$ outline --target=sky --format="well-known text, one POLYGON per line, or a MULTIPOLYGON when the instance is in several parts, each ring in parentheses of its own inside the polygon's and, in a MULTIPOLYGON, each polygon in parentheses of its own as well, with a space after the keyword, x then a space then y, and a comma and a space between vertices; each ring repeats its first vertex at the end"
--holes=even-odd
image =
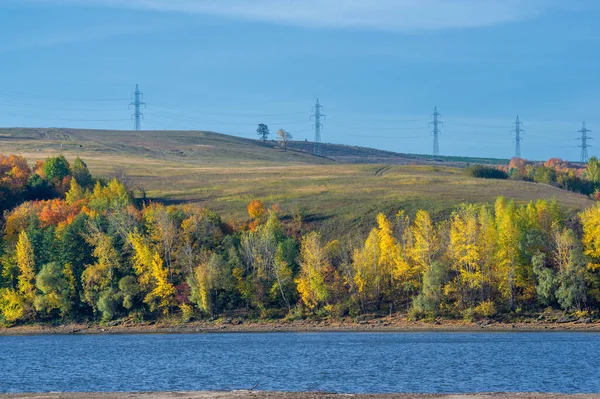
MULTIPOLYGON (((143 130, 208 130, 255 139, 257 124, 267 123, 273 135, 280 127, 290 132, 294 139, 311 141, 315 134, 310 116, 317 97, 324 108, 322 141, 428 155, 434 150, 430 121, 435 106, 441 114, 440 154, 449 155, 510 158, 515 155, 514 122, 518 114, 525 130, 521 151, 524 158, 541 160, 556 157, 572 160, 580 159, 579 134, 584 120, 590 130, 600 132, 600 47, 600 3, 596 0, 0 0, 0 127, 59 127, 132 130, 133 126, 129 105, 135 84, 139 84, 145 102, 143 130)), ((600 143, 591 142, 590 155, 599 154, 600 143)))

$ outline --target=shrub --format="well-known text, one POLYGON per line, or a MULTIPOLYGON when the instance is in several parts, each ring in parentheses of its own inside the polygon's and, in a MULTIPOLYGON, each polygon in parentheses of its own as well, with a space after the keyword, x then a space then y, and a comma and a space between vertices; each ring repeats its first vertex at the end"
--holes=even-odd
POLYGON ((477 316, 490 318, 488 317, 493 317, 497 312, 493 301, 489 300, 488 301, 482 302, 477 306, 474 309, 474 314, 477 316))
POLYGON ((555 170, 544 166, 540 166, 535 169, 533 180, 538 183, 549 184, 553 184, 557 178, 555 170))
POLYGON ((247 209, 249 216, 253 219, 260 219, 263 215, 265 211, 265 207, 263 202, 259 200, 254 200, 248 204, 247 209))
POLYGON ((508 174, 504 171, 493 167, 482 165, 472 165, 466 169, 468 175, 472 177, 478 178, 493 179, 508 179, 508 174))

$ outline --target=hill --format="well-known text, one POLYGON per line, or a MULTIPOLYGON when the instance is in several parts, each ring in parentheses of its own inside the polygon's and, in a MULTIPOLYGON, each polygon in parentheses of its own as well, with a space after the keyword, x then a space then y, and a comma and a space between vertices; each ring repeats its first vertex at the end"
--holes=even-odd
MULTIPOLYGON (((369 163, 403 165, 438 165, 462 167, 468 164, 509 165, 509 159, 465 157, 459 156, 438 156, 419 154, 410 154, 388 151, 365 147, 326 143, 322 143, 320 147, 322 156, 329 158, 342 163, 369 163)), ((296 150, 312 153, 314 146, 314 142, 300 141, 293 141, 289 143, 289 147, 296 150)))
POLYGON ((21 154, 31 162, 61 153, 71 160, 79 156, 85 160, 95 175, 113 176, 118 168, 124 170, 132 180, 135 187, 142 187, 150 198, 171 203, 196 202, 221 213, 225 221, 246 219, 246 203, 258 198, 269 204, 278 204, 286 217, 301 216, 309 227, 317 227, 328 236, 364 232, 373 225, 377 212, 395 213, 399 209, 406 209, 410 215, 420 208, 426 209, 439 219, 463 202, 490 203, 501 195, 523 202, 543 198, 554 198, 570 212, 575 212, 594 204, 587 197, 546 185, 525 182, 475 179, 465 176, 462 169, 443 165, 464 165, 458 160, 432 159, 414 156, 412 161, 401 154, 346 146, 325 145, 322 158, 311 155, 306 143, 292 143, 290 151, 284 152, 273 144, 210 132, 188 131, 144 131, 140 132, 67 129, 0 129, 0 152, 21 154))

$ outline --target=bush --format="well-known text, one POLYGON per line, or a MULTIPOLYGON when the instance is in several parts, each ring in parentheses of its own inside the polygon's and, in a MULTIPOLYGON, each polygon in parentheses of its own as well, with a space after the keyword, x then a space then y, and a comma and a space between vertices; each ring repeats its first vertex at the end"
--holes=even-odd
POLYGON ((548 184, 552 184, 556 182, 557 176, 555 170, 544 166, 540 166, 536 168, 533 176, 533 180, 538 183, 548 184))
POLYGON ((468 175, 472 177, 478 178, 493 179, 508 179, 508 174, 504 171, 493 167, 481 165, 472 165, 466 169, 468 175))
POLYGON ((474 309, 474 314, 479 317, 487 317, 485 318, 493 317, 497 312, 493 301, 489 300, 489 301, 482 302, 477 306, 474 309))

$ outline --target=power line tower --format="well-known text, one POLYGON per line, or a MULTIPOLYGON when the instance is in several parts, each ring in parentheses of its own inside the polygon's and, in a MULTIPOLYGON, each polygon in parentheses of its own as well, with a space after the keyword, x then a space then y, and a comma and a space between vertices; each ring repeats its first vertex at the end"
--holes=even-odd
POLYGON ((581 162, 583 163, 587 163, 588 161, 588 148, 591 147, 587 142, 589 140, 594 139, 586 134, 593 131, 587 129, 585 121, 584 120, 582 129, 578 131, 582 135, 576 139, 581 141, 581 162))
POLYGON ((440 126, 443 126, 443 122, 440 121, 441 114, 438 111, 436 106, 432 115, 433 121, 428 124, 433 126, 433 140, 434 138, 433 147, 433 155, 438 157, 439 153, 439 136, 441 133, 440 126))
POLYGON ((321 155, 321 129, 324 127, 321 121, 326 119, 326 116, 322 112, 323 108, 320 104, 317 98, 316 104, 313 109, 314 113, 311 117, 315 120, 314 126, 315 132, 314 144, 313 153, 315 155, 321 155))
POLYGON ((134 92, 132 95, 132 101, 129 107, 134 106, 134 113, 131 115, 134 120, 134 131, 141 131, 141 121, 144 116, 141 110, 142 107, 146 108, 146 103, 142 102, 143 97, 143 93, 139 89, 139 85, 137 84, 134 92))
POLYGON ((520 120, 518 115, 517 118, 515 122, 515 129, 512 131, 515 132, 515 157, 520 158, 521 158, 521 144, 523 141, 522 134, 526 131, 522 129, 523 124, 520 120))

